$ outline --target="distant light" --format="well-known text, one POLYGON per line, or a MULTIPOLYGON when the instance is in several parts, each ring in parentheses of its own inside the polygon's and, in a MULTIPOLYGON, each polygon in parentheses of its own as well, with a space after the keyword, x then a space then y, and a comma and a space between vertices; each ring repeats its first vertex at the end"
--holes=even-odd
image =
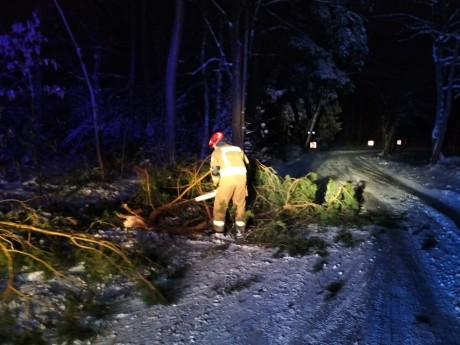
POLYGON ((374 146, 374 140, 369 140, 368 142, 368 146, 374 146))
POLYGON ((309 131, 306 133, 311 134, 315 134, 315 131, 309 131))
POLYGON ((402 144, 402 140, 400 139, 396 141, 396 145, 401 146, 402 144))
POLYGON ((315 149, 317 148, 317 142, 315 141, 311 141, 309 145, 310 145, 310 148, 315 149))

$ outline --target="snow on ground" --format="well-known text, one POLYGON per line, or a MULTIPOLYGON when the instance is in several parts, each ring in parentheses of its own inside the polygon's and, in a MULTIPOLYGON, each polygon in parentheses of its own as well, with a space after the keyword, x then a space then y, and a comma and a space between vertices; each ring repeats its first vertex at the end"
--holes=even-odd
POLYGON ((376 157, 373 158, 376 165, 390 170, 392 175, 402 180, 404 184, 415 186, 429 190, 429 194, 434 195, 447 204, 460 210, 460 157, 454 156, 445 158, 436 165, 432 166, 422 163, 411 165, 386 160, 376 157))
MULTIPOLYGON (((310 223, 305 230, 309 234, 321 234, 328 242, 327 255, 314 254, 296 257, 275 255, 275 250, 196 236, 168 238, 153 234, 149 234, 152 248, 168 246, 170 265, 183 269, 184 276, 175 280, 173 304, 148 306, 137 298, 126 298, 119 313, 105 323, 103 331, 92 344, 230 344, 273 344, 460 344, 460 280, 459 259, 460 233, 453 220, 424 202, 423 195, 427 195, 455 210, 460 210, 460 166, 458 158, 448 159, 434 169, 422 164, 408 164, 367 153, 349 153, 328 156, 308 166, 323 177, 349 175, 347 179, 366 180, 364 214, 381 216, 381 221, 350 229, 358 244, 350 248, 333 240, 342 227, 322 227, 310 223), (407 183, 411 186, 405 190, 400 187, 407 183), (394 178, 402 185, 394 186, 394 178)), ((306 169, 305 161, 312 157, 300 157, 286 166, 284 173, 298 174, 300 169, 306 169)))

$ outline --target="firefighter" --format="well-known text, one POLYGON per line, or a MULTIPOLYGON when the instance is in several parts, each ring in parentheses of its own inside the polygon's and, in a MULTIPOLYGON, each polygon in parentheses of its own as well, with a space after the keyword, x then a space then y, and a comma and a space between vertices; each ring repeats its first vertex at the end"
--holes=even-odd
POLYGON ((214 202, 213 217, 213 228, 216 233, 224 233, 225 227, 226 211, 231 200, 236 209, 235 222, 237 231, 237 235, 242 235, 246 227, 246 222, 245 211, 247 191, 247 171, 246 166, 249 162, 247 157, 240 147, 231 145, 226 141, 222 132, 216 132, 211 137, 209 141, 209 147, 214 149, 211 158, 210 166, 213 185, 216 189, 216 194, 214 202))

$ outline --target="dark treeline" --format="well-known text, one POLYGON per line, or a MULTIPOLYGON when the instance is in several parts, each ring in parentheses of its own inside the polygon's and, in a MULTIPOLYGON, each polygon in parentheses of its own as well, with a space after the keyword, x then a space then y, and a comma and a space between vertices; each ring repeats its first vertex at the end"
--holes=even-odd
MULTIPOLYGON (((385 154, 390 153, 397 138, 410 145, 430 147, 439 106, 432 47, 434 37, 407 30, 416 27, 406 14, 422 18, 432 13, 408 5, 411 1, 393 3, 388 1, 218 0, 95 1, 43 0, 22 0, 0 5, 0 173, 7 179, 18 179, 24 167, 33 167, 39 173, 51 161, 76 163, 90 166, 98 163, 102 170, 109 167, 122 167, 148 158, 156 163, 175 163, 176 157, 206 157, 209 153, 206 144, 211 133, 219 129, 250 152, 269 152, 280 155, 283 147, 294 145, 306 148, 311 140, 318 141, 320 147, 360 147, 373 138, 385 154)), ((454 93, 451 97, 451 114, 442 141, 444 153, 459 153, 459 117, 454 93)), ((454 72, 454 82, 460 72, 454 72)))

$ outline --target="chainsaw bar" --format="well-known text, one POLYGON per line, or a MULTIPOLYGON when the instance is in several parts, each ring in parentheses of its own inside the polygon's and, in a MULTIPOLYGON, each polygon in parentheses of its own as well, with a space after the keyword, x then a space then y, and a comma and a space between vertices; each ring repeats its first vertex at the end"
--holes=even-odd
POLYGON ((197 197, 195 197, 195 201, 202 201, 210 199, 215 197, 216 194, 216 190, 213 191, 209 193, 204 194, 197 197))

